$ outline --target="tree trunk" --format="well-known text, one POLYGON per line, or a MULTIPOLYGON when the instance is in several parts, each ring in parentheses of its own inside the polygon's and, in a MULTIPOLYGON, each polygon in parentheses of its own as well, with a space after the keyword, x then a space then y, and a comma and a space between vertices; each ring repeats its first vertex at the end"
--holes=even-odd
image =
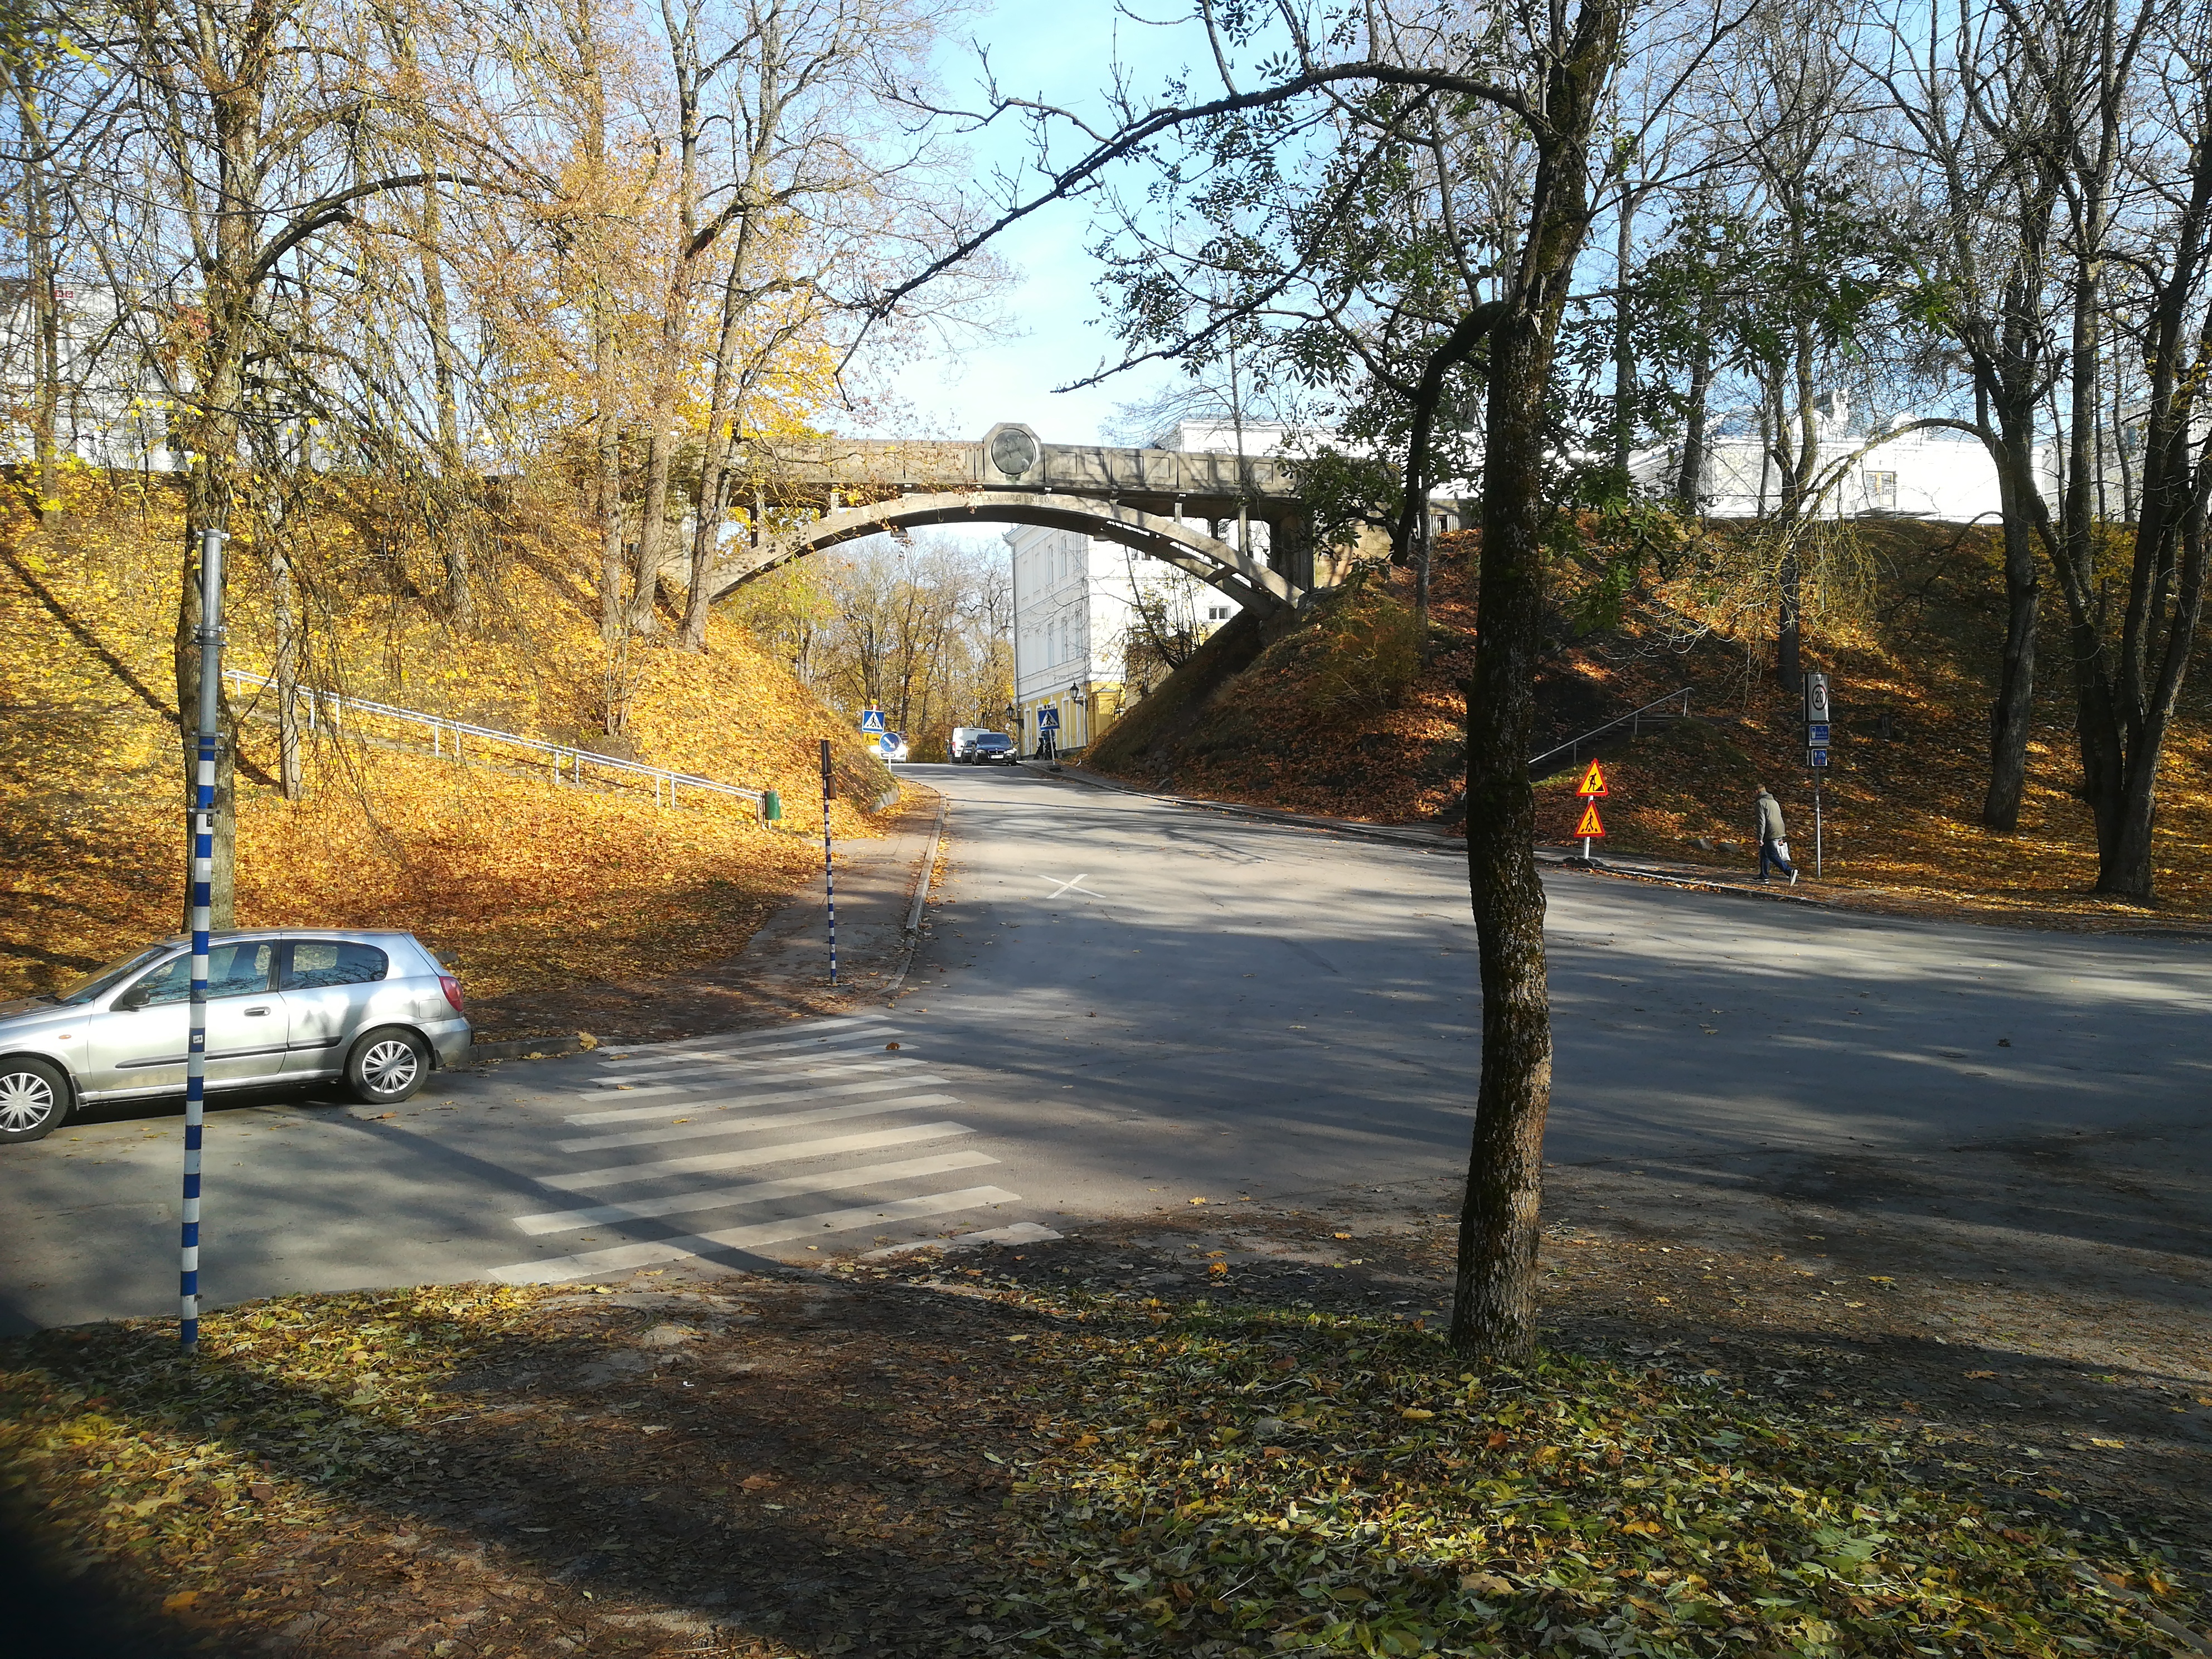
POLYGON ((1459 1238, 1449 1340, 1457 1353, 1512 1358, 1533 1347, 1542 1181, 1542 1146, 1550 1097, 1553 1054, 1543 928, 1546 901, 1534 856, 1534 800, 1528 766, 1535 720, 1534 682, 1544 629, 1549 391, 1553 349, 1571 275, 1588 231, 1588 147, 1599 100, 1617 56, 1621 15, 1610 0, 1587 0, 1544 70, 1547 122, 1531 188, 1528 235, 1492 338, 1483 492, 1479 634, 1474 676, 1468 683, 1468 835, 1470 901, 1477 927, 1483 1012, 1481 1072, 1459 1238))
POLYGON ((2040 611, 2040 568, 2030 503, 2021 499, 2022 489, 2033 490, 2032 410, 2025 424, 2002 412, 2000 487, 2005 557, 2006 629, 1997 691, 1990 709, 1990 775, 1982 814, 1984 826, 2005 833, 2016 832, 2026 776, 2027 744, 2032 725, 2037 638, 2040 611))
POLYGON ((732 479, 728 465, 738 374, 735 366, 745 311, 743 278, 753 233, 749 216, 739 222, 736 251, 725 282, 720 329, 712 378, 682 641, 684 649, 703 652, 708 613, 714 596, 709 590, 710 572, 726 513, 732 479))
POLYGON ((626 574, 618 412, 612 329, 602 316, 594 319, 596 331, 594 373, 597 407, 595 413, 596 507, 600 543, 599 623, 602 640, 611 646, 623 637, 625 630, 624 587, 626 574))
MULTIPOLYGON (((592 332, 594 507, 599 540, 599 623, 602 641, 611 647, 625 634, 623 515, 621 470, 619 382, 617 366, 616 309, 610 274, 604 268, 593 274, 590 321, 592 332)), ((574 27, 584 110, 582 148, 592 191, 605 190, 607 158, 605 90, 597 44, 594 0, 579 0, 574 27)), ((597 253, 603 264, 609 255, 603 247, 597 253)))
POLYGON ((1474 674, 1466 685, 1468 763, 1467 829, 1471 903, 1477 927, 1482 1001, 1481 1068, 1469 1169, 1460 1224, 1450 1338, 1460 1353, 1516 1357, 1533 1345, 1542 1182, 1542 1146, 1550 1097, 1552 1050, 1543 927, 1546 902, 1534 855, 1534 801, 1528 767, 1534 722, 1534 679, 1543 606, 1543 411, 1550 343, 1518 317, 1493 343, 1480 566, 1481 622, 1474 674))
POLYGON ((21 229, 31 318, 31 421, 35 482, 32 508, 41 525, 50 524, 59 513, 57 439, 61 385, 57 234, 53 215, 54 198, 38 66, 33 52, 13 53, 13 91, 20 133, 22 192, 21 229))
POLYGON ((674 438, 672 428, 675 399, 672 388, 667 397, 656 391, 653 401, 635 567, 632 572, 629 624, 632 632, 648 638, 658 631, 657 604, 659 575, 667 531, 665 518, 674 438))
POLYGON ((1786 538, 1779 574, 1779 603, 1777 664, 1778 681, 1785 692, 1794 692, 1802 688, 1801 605, 1802 599, 1802 579, 1796 538, 1797 525, 1787 521, 1783 533, 1786 538))
MULTIPOLYGON (((475 493, 470 485, 459 428, 455 349, 451 337, 448 304, 439 250, 441 222, 437 191, 432 186, 423 191, 421 219, 423 243, 420 260, 420 273, 427 301, 439 435, 439 489, 443 498, 440 514, 447 616, 457 628, 468 631, 474 624, 471 564, 468 543, 472 524, 465 506, 475 493)), ((432 171, 435 159, 426 155, 422 170, 432 171)))
POLYGON ((1684 441, 1674 492, 1681 512, 1691 516, 1702 513, 1707 452, 1706 420, 1713 366, 1711 300, 1701 295, 1697 332, 1693 344, 1685 413, 1684 441))
POLYGON ((275 629, 275 678, 276 683, 279 740, 279 783, 283 799, 296 801, 302 797, 302 785, 297 702, 298 640, 294 577, 290 560, 278 534, 270 534, 268 558, 272 592, 275 629))
POLYGON ((1628 276, 1633 249, 1633 218, 1641 193, 1624 189, 1616 227, 1614 310, 1612 349, 1614 388, 1612 464, 1616 483, 1625 497, 1630 491, 1630 468, 1636 424, 1638 374, 1628 276))

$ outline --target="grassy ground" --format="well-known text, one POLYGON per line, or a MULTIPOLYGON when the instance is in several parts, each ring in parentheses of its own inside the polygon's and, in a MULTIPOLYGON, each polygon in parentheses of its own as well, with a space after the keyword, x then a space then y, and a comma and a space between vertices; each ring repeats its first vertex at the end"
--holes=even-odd
POLYGON ((263 1303, 210 1318, 199 1360, 183 1363, 155 1322, 49 1334, 0 1346, 4 1476, 80 1589, 196 1650, 473 1655, 1092 1655, 1330 1653, 2165 1656, 2202 1651, 2201 1549, 2212 1539, 2129 1517, 2126 1483, 2098 1482, 2096 1498, 1865 1351, 1912 1276, 1836 1293, 1831 1330, 1808 1330, 1798 1267, 1554 1231, 1552 1346, 1525 1367, 1474 1371, 1438 1342, 1424 1231, 1243 1207, 1016 1251, 688 1284, 660 1274, 557 1293, 465 1287, 263 1303))
MULTIPOLYGON (((2161 772, 2155 903, 2145 908, 2089 895, 2097 867, 2089 814, 2078 798, 2072 697, 2056 599, 2046 605, 2029 780, 2018 834, 2000 836, 1981 828, 1989 692, 2002 640, 1998 552, 1990 534, 1948 526, 1853 526, 1849 582, 1808 623, 1806 663, 1831 673, 1839 714, 1834 769, 1821 793, 1826 889, 1848 902, 1888 908, 1941 908, 2072 927, 2212 922, 2212 690, 2201 663, 2186 691, 2161 772)), ((1398 571, 1324 607, 1313 623, 1276 643, 1170 743, 1108 766, 1131 781, 1261 805, 1382 822, 1451 822, 1464 771, 1464 678, 1476 627, 1468 591, 1472 537, 1443 538, 1431 632, 1417 672, 1386 672, 1395 620, 1409 617, 1410 576, 1398 571)), ((1799 854, 1813 850, 1813 795, 1802 759, 1799 700, 1773 683, 1770 612, 1728 610, 1692 573, 1631 594, 1618 625, 1587 629, 1574 623, 1574 574, 1565 573, 1555 645, 1538 680, 1547 746, 1678 689, 1690 689, 1693 721, 1601 744, 1612 792, 1601 806, 1608 849, 1741 869, 1750 860, 1751 797, 1762 780, 1782 799, 1799 854)), ((1540 839, 1568 846, 1582 806, 1572 792, 1581 769, 1565 759, 1538 784, 1540 839)))
MULTIPOLYGON (((785 793, 795 807, 786 834, 763 830, 748 803, 706 799, 672 811, 649 794, 562 787, 524 757, 486 752, 467 767, 417 754, 395 728, 319 723, 305 754, 305 799, 289 803, 267 781, 276 769, 276 733, 260 699, 240 690, 238 917, 241 925, 385 926, 413 930, 453 961, 497 1036, 508 1000, 539 1011, 566 987, 653 978, 727 959, 815 866, 803 803, 818 799, 816 739, 834 737, 848 777, 836 817, 842 836, 874 834, 867 810, 890 781, 744 630, 716 623, 705 656, 640 644, 609 653, 556 538, 537 538, 479 574, 479 623, 457 630, 419 593, 378 592, 326 547, 329 584, 308 588, 308 684, 785 793), (611 696, 623 703, 626 729, 610 738, 604 716, 611 696)), ((183 876, 172 647, 181 530, 173 495, 85 485, 51 532, 15 517, 0 531, 0 845, 10 872, 0 905, 0 996, 44 989, 178 927, 183 876)), ((258 672, 270 667, 270 599, 265 569, 245 543, 233 548, 228 663, 258 672)))

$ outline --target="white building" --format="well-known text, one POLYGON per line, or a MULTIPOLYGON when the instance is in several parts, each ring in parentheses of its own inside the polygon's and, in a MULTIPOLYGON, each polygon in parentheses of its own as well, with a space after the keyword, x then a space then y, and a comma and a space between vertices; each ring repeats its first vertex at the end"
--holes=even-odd
MULTIPOLYGON (((1177 630, 1203 637, 1227 623, 1242 607, 1231 598, 1175 567, 1115 543, 1062 529, 1018 525, 1005 536, 1012 556, 1015 698, 1022 718, 1018 739, 1024 754, 1038 750, 1038 710, 1049 705, 1059 714, 1057 748, 1063 752, 1086 747, 1133 701, 1149 690, 1145 631, 1137 603, 1140 592, 1176 621, 1177 630), (1132 674, 1133 653, 1140 664, 1132 674)), ((1290 445, 1290 427, 1273 422, 1184 422, 1154 440, 1150 447, 1187 453, 1239 453, 1255 459, 1282 454, 1290 445)), ((1267 560, 1270 527, 1259 520, 1192 520, 1192 526, 1234 546, 1243 534, 1255 558, 1267 560)))
MULTIPOLYGON (((167 438, 167 403, 155 376, 143 365, 114 292, 99 288, 64 286, 58 289, 58 360, 54 369, 61 392, 54 425, 58 455, 95 467, 168 472, 178 465, 167 438)), ((0 394, 10 413, 0 438, 0 462, 31 461, 37 447, 30 416, 37 394, 35 312, 27 284, 21 278, 0 279, 0 394)))
MULTIPOLYGON (((1905 434, 1867 448, 1873 435, 1848 432, 1849 410, 1839 393, 1823 398, 1815 479, 1826 488, 1819 516, 1833 519, 1868 516, 1896 516, 1964 523, 1995 518, 2001 509, 1996 471, 1983 443, 1963 435, 1922 431, 1905 434)), ((1700 495, 1705 514, 1723 519, 1758 518, 1776 511, 1780 503, 1781 477, 1750 418, 1739 413, 1719 420, 1709 438, 1700 495)), ((1680 446, 1644 452, 1631 465, 1635 481, 1654 490, 1671 491, 1680 466, 1680 446)), ((1911 416, 1900 416, 1892 425, 1909 424, 1911 416)))
POLYGON ((1012 567, 1015 699, 1021 712, 1020 744, 1024 753, 1036 752, 1041 708, 1057 711, 1059 750, 1083 749, 1132 701, 1130 660, 1133 648, 1141 654, 1144 632, 1137 603, 1140 592, 1183 617, 1194 632, 1208 634, 1228 621, 1240 607, 1228 596, 1178 569, 1122 545, 1065 529, 1022 525, 1006 532, 1012 567))

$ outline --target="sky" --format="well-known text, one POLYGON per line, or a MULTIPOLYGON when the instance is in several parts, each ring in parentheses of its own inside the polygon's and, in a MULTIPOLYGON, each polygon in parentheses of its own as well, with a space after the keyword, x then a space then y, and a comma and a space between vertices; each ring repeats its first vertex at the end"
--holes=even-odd
MULTIPOLYGON (((997 249, 1015 278, 997 298, 1004 325, 981 339, 971 335, 930 353, 895 375, 892 390, 908 408, 909 432, 973 440, 1001 421, 1027 422, 1048 442, 1105 441, 1120 405, 1139 401, 1172 378, 1158 371, 1124 377, 1099 388, 1058 394, 1051 389, 1089 374, 1114 345, 1092 286, 1099 267, 1085 250, 1091 240, 1088 207, 1077 204, 1049 206, 1008 233, 997 249)), ((983 40, 1002 90, 1104 116, 1101 93, 1117 52, 1141 91, 1155 89, 1205 43, 1188 31, 1146 27, 1121 16, 1109 0, 1065 0, 1043 5, 994 0, 939 55, 943 83, 957 101, 979 101, 981 70, 970 41, 983 40)), ((979 177, 996 164, 1018 166, 1028 155, 1024 135, 1018 126, 995 127, 966 140, 979 177)), ((1159 0, 1156 11, 1172 15, 1173 4, 1159 0)), ((866 435, 905 435, 869 429, 866 435)))

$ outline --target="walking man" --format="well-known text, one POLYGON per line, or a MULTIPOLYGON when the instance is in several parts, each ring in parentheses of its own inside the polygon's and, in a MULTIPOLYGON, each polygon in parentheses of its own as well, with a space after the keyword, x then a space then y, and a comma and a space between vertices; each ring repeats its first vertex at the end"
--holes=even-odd
POLYGON ((1769 865, 1788 875, 1791 885, 1796 884, 1798 873, 1790 860, 1784 822, 1779 804, 1763 783, 1755 795, 1759 848, 1757 880, 1767 882, 1769 865))

